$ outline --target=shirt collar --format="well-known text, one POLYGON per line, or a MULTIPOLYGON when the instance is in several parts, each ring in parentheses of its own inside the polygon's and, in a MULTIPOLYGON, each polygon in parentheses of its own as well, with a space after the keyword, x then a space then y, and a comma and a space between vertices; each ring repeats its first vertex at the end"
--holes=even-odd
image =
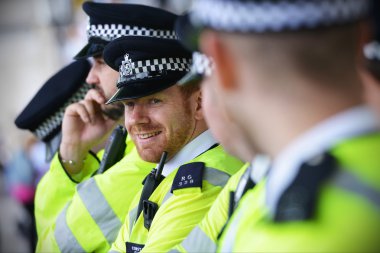
POLYGON ((168 175, 177 168, 189 161, 193 159, 201 154, 217 143, 217 142, 211 134, 210 130, 206 130, 195 138, 190 142, 183 147, 172 159, 165 163, 162 174, 166 177, 168 175))
POLYGON ((375 131, 379 129, 379 125, 375 115, 368 107, 363 105, 342 112, 334 116, 329 118, 306 132, 300 136, 284 149, 275 159, 268 176, 267 192, 266 197, 266 202, 273 215, 278 200, 281 195, 295 178, 302 163, 330 149, 335 145, 342 141, 356 136, 375 131))

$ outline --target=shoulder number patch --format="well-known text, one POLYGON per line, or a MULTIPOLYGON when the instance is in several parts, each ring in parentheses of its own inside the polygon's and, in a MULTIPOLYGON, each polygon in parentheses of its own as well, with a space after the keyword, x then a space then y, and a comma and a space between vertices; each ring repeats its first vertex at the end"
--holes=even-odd
POLYGON ((185 164, 181 166, 180 166, 174 179, 172 185, 171 192, 178 189, 197 187, 202 187, 203 173, 203 171, 205 166, 203 162, 192 162, 194 163, 185 164))
POLYGON ((126 252, 129 253, 137 253, 141 251, 145 245, 143 244, 139 244, 128 242, 126 242, 126 252))

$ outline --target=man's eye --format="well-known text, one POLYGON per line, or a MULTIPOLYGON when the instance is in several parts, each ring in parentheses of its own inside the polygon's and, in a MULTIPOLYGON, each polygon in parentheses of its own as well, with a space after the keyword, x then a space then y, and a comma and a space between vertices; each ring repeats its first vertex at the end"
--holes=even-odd
POLYGON ((150 102, 152 104, 157 104, 161 102, 161 100, 157 99, 151 99, 150 102))
POLYGON ((133 102, 124 102, 124 106, 128 108, 130 108, 134 107, 135 103, 133 102))

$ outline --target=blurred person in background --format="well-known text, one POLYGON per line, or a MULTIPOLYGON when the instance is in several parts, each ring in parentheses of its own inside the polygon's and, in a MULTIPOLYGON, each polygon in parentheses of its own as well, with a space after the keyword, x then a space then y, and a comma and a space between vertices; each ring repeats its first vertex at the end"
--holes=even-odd
POLYGON ((39 158, 33 155, 32 150, 38 144, 38 140, 35 136, 30 135, 25 138, 24 146, 11 155, 13 156, 5 163, 4 170, 4 176, 6 191, 12 199, 13 199, 23 207, 26 215, 17 220, 17 227, 19 231, 28 241, 30 248, 29 252, 34 252, 36 241, 36 233, 34 217, 34 198, 36 186, 35 182, 38 175, 38 170, 42 168, 35 167, 35 159, 39 158))
POLYGON ((260 153, 269 155, 274 161, 266 179, 244 194, 218 242, 218 252, 286 251, 320 252, 345 251, 378 251, 380 247, 377 236, 380 228, 380 212, 379 208, 380 180, 378 171, 380 160, 377 153, 380 147, 380 137, 379 126, 374 113, 365 103, 362 97, 363 91, 357 67, 357 53, 359 49, 360 21, 367 16, 369 1, 270 1, 234 1, 204 0, 195 2, 191 16, 192 24, 197 27, 192 36, 200 33, 200 50, 213 59, 215 66, 214 74, 209 77, 214 80, 206 83, 214 86, 214 91, 220 98, 227 113, 237 124, 249 143, 260 153))

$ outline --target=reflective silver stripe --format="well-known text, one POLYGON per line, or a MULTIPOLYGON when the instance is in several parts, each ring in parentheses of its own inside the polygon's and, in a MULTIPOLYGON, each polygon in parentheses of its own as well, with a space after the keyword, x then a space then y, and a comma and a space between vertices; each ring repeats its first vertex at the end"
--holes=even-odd
POLYGON ((220 248, 220 252, 233 252, 234 244, 238 228, 237 228, 239 223, 242 216, 242 213, 240 212, 235 215, 234 214, 234 219, 231 220, 233 221, 230 221, 224 232, 224 237, 223 235, 224 240, 223 241, 219 241, 220 248))
POLYGON ((55 237, 55 239, 59 248, 61 253, 70 252, 85 252, 85 251, 81 246, 73 234, 68 225, 66 222, 66 215, 68 206, 71 204, 71 200, 59 215, 57 219, 56 225, 54 233, 55 237))
POLYGON ((204 180, 208 181, 211 184, 217 186, 224 187, 230 177, 230 175, 224 172, 213 168, 207 167, 206 167, 204 172, 203 179, 204 180))
POLYGON ((335 185, 348 191, 359 195, 364 197, 368 200, 378 208, 380 208, 380 192, 375 189, 372 188, 366 184, 362 182, 363 181, 353 174, 346 171, 341 171, 334 177, 333 181, 334 185, 335 185))
POLYGON ((109 251, 107 252, 109 253, 120 253, 117 251, 111 250, 109 251))
POLYGON ((138 207, 138 206, 136 207, 129 212, 129 230, 130 234, 131 234, 134 222, 135 221, 137 217, 136 218, 138 207))
POLYGON ((187 252, 215 252, 217 247, 215 243, 197 226, 196 226, 181 244, 187 252))
POLYGON ((116 215, 111 207, 98 187, 96 181, 92 178, 78 185, 78 193, 81 199, 87 210, 102 232, 108 243, 112 244, 116 238, 119 230, 122 224, 118 217, 116 215))
POLYGON ((173 195, 170 190, 169 193, 168 191, 164 198, 161 204, 162 205, 173 195))
POLYGON ((236 188, 235 193, 235 200, 234 200, 236 203, 242 198, 244 189, 246 187, 248 180, 250 177, 252 169, 252 168, 251 164, 245 171, 243 175, 241 177, 236 188))

